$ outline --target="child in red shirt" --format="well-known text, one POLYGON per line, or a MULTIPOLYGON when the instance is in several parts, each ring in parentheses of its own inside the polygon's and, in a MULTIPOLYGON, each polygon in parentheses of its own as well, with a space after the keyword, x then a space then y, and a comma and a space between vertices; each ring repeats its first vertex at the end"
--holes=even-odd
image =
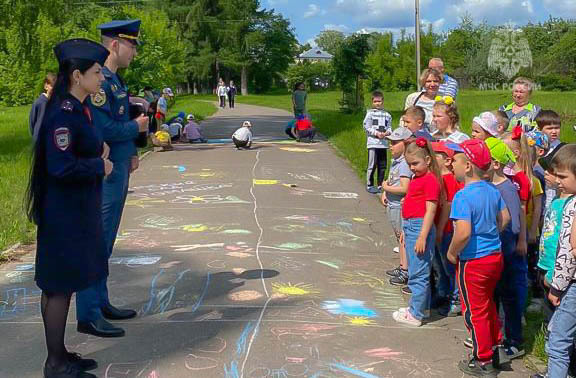
POLYGON ((433 149, 436 154, 436 158, 441 172, 443 188, 446 195, 446 200, 441 202, 438 208, 435 219, 436 233, 436 248, 432 263, 433 269, 436 274, 436 289, 435 293, 437 302, 447 298, 447 305, 439 309, 439 313, 444 316, 457 316, 461 314, 461 309, 458 288, 456 282, 456 267, 447 260, 447 253, 453 234, 453 227, 452 223, 449 219, 452 201, 455 195, 464 185, 457 181, 452 171, 452 164, 455 153, 453 149, 448 148, 447 145, 453 145, 449 142, 432 142, 431 144, 433 149))
POLYGON ((423 138, 419 138, 406 147, 405 158, 414 176, 409 185, 402 208, 403 227, 408 264, 408 287, 411 293, 409 308, 401 308, 393 313, 394 320, 411 326, 421 326, 423 319, 428 316, 431 298, 430 276, 431 266, 431 261, 434 251, 435 233, 434 220, 437 206, 442 196, 441 177, 435 155, 429 143, 423 138))

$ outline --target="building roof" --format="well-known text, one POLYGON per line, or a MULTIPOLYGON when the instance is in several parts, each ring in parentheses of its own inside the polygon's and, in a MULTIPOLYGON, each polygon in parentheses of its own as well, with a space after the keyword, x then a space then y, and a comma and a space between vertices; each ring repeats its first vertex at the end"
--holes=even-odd
POLYGON ((332 59, 333 57, 332 55, 326 52, 319 48, 313 48, 299 55, 300 60, 301 59, 332 59))

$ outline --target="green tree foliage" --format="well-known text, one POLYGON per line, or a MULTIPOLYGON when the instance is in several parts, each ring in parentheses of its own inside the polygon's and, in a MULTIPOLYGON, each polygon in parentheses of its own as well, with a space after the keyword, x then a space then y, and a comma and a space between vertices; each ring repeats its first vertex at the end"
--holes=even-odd
POLYGON ((291 65, 286 72, 285 78, 288 88, 293 88, 296 83, 300 82, 304 82, 309 89, 321 89, 328 85, 328 87, 333 80, 334 74, 332 64, 324 62, 319 62, 311 63, 306 61, 304 62, 291 65))
POLYGON ((44 76, 48 71, 57 72, 57 63, 53 53, 53 47, 59 42, 68 38, 79 37, 100 40, 97 25, 115 18, 139 18, 143 19, 142 34, 145 45, 141 48, 140 55, 134 62, 130 70, 126 72, 126 78, 132 90, 141 88, 145 85, 150 84, 158 87, 174 85, 183 80, 184 48, 178 37, 178 30, 162 12, 152 12, 148 9, 124 6, 118 7, 104 7, 88 0, 81 4, 74 0, 48 0, 28 2, 9 0, 0 0, 0 11, 4 16, 0 22, 0 105, 13 105, 31 103, 39 94, 44 76))
POLYGON ((363 34, 353 34, 344 41, 336 52, 333 61, 335 80, 343 91, 344 96, 342 105, 345 110, 356 111, 363 107, 363 97, 362 78, 366 72, 366 58, 369 53, 368 36, 363 34))
POLYGON ((343 32, 332 30, 325 30, 320 33, 315 39, 316 44, 323 50, 333 55, 336 54, 339 47, 344 41, 346 37, 343 32))

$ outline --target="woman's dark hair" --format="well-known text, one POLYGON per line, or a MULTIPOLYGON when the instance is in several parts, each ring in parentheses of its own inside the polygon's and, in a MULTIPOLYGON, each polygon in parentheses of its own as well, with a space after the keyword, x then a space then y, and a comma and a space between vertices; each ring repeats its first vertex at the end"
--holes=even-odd
POLYGON ((297 82, 294 86, 293 92, 294 91, 295 91, 299 89, 300 85, 302 85, 305 83, 303 82, 297 82))
POLYGON ((28 218, 33 223, 38 224, 40 220, 40 213, 43 205, 46 177, 46 156, 44 139, 42 136, 44 132, 44 121, 49 118, 50 110, 55 106, 59 106, 68 93, 71 85, 71 75, 76 69, 83 73, 95 65, 94 61, 82 59, 69 59, 61 63, 59 69, 51 96, 46 106, 45 117, 41 125, 32 153, 31 167, 28 186, 26 195, 25 208, 28 218))

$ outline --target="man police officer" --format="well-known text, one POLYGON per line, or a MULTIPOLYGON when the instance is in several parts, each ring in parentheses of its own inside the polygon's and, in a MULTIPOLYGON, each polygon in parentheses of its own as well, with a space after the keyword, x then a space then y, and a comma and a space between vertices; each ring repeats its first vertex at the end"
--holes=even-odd
MULTIPOLYGON (((114 163, 114 171, 103 181, 102 216, 108 259, 112 253, 128 190, 130 173, 139 167, 135 140, 140 132, 147 132, 149 119, 145 114, 130 121, 129 97, 127 89, 123 81, 117 73, 118 68, 127 68, 137 53, 140 20, 123 20, 109 22, 98 27, 101 31, 103 45, 109 50, 110 54, 102 70, 105 79, 99 93, 91 96, 91 107, 95 126, 101 129, 105 141, 110 147, 109 159, 114 163)), ((77 315, 79 332, 102 337, 124 337, 124 330, 108 322, 104 318, 115 320, 130 319, 137 315, 136 311, 119 309, 113 306, 109 301, 106 277, 91 287, 77 293, 77 315)))

